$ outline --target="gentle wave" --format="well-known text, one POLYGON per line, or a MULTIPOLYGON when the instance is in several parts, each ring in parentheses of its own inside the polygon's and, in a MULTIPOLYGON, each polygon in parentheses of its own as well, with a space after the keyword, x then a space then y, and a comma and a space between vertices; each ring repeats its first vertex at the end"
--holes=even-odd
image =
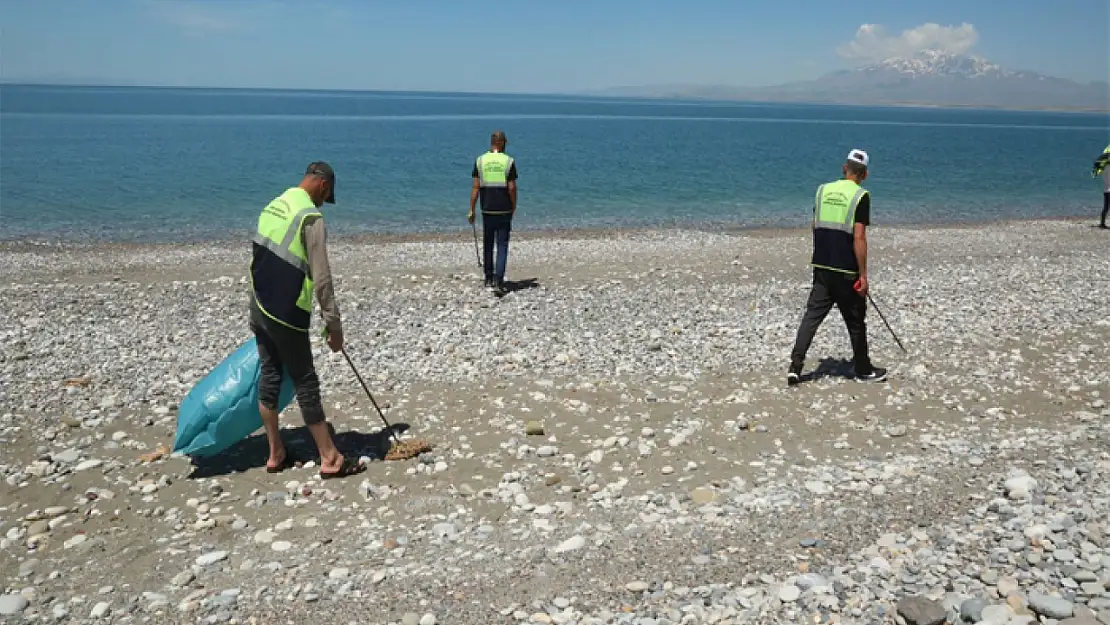
POLYGON ((455 231, 464 224, 474 156, 484 150, 490 129, 501 127, 516 140, 509 148, 520 164, 522 197, 518 228, 634 227, 651 224, 805 225, 816 185, 836 177, 848 148, 864 147, 876 162, 866 186, 874 193, 874 224, 1096 215, 1102 206, 1101 182, 1090 177, 1090 161, 1105 144, 1107 117, 1093 114, 878 107, 658 101, 413 93, 331 93, 158 89, 4 89, 0 114, 0 202, 4 211, 29 216, 8 224, 0 238, 35 236, 113 240, 208 239, 251 230, 261 206, 298 179, 307 161, 323 157, 342 171, 332 223, 337 232, 455 231))

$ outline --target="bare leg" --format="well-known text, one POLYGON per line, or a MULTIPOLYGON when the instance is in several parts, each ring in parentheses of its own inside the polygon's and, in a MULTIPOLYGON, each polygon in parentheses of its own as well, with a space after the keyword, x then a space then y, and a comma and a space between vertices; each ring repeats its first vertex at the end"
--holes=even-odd
POLYGON ((339 470, 343 462, 344 458, 337 449, 332 438, 326 421, 309 424, 308 428, 314 440, 319 452, 321 460, 321 472, 334 472, 339 470))
POLYGON ((269 445, 269 458, 267 462, 267 467, 272 468, 278 467, 285 460, 286 452, 279 431, 279 416, 277 411, 267 407, 260 402, 259 406, 265 432, 269 445))
MULTIPOLYGON (((267 466, 270 471, 277 470, 288 462, 286 451, 280 437, 277 406, 283 381, 283 370, 287 373, 293 384, 302 416, 319 452, 322 477, 343 477, 360 471, 358 466, 344 466, 345 458, 337 449, 329 428, 320 395, 319 382, 314 366, 310 341, 307 333, 288 330, 275 324, 265 332, 257 332, 261 365, 261 372, 259 388, 260 410, 270 449, 270 455, 267 466)), ((257 327, 266 323, 259 312, 254 320, 257 327)))
POLYGON ((278 346, 264 327, 261 314, 252 303, 250 326, 256 337, 260 362, 259 395, 259 409, 269 446, 269 457, 266 464, 268 470, 278 470, 286 460, 286 452, 280 435, 278 401, 282 380, 283 365, 278 346))

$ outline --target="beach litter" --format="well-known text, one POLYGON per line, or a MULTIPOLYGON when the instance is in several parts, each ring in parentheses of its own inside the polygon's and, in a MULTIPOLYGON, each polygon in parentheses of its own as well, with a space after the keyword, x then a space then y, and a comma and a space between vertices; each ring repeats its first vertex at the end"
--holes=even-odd
POLYGON ((385 460, 402 460, 414 458, 427 451, 431 451, 433 447, 429 442, 422 439, 411 439, 407 441, 401 441, 393 427, 388 421, 344 347, 340 350, 374 407, 386 428, 392 437, 395 443, 385 455, 385 460))
POLYGON ((432 451, 433 447, 429 442, 421 439, 413 439, 405 441, 398 441, 392 446, 385 456, 385 460, 404 460, 414 458, 423 453, 432 451))
POLYGON ((154 462, 163 458, 171 453, 171 451, 166 445, 159 445, 155 450, 141 454, 140 454, 139 459, 141 462, 148 463, 154 462))

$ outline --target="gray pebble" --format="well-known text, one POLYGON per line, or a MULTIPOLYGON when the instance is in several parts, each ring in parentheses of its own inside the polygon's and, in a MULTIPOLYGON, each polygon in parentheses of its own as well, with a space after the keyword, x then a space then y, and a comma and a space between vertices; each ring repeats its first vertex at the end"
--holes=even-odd
POLYGON ((1074 611, 1074 604, 1067 600, 1061 598, 1049 596, 1037 593, 1030 593, 1027 597, 1028 607, 1035 613, 1049 618, 1058 619, 1062 619, 1072 616, 1074 611))
POLYGON ((976 623, 982 620, 983 610, 987 607, 988 603, 984 600, 979 598, 971 598, 964 601, 959 607, 960 616, 967 622, 976 623))
POLYGON ((21 594, 0 595, 0 614, 5 615, 14 615, 21 614, 29 605, 29 601, 21 594))

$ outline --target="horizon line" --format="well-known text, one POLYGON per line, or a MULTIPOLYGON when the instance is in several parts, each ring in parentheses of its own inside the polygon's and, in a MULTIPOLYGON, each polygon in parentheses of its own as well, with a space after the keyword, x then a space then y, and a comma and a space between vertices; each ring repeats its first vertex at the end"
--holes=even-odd
MULTIPOLYGON (((93 80, 78 82, 57 82, 23 79, 13 80, 0 77, 0 87, 80 87, 110 89, 143 89, 276 92, 291 93, 409 94, 480 96, 542 97, 585 98, 599 100, 629 100, 647 102, 665 102, 673 104, 735 104, 899 108, 990 110, 1038 112, 1087 113, 1110 113, 1110 107, 1103 108, 1076 106, 1018 107, 1002 104, 958 104, 921 101, 863 102, 864 103, 801 99, 795 100, 755 99, 723 96, 665 95, 625 95, 610 93, 614 90, 660 88, 668 85, 614 86, 598 90, 572 91, 460 91, 425 89, 341 88, 299 88, 293 87, 180 85, 102 82, 93 80)), ((669 85, 706 88, 761 89, 774 87, 741 87, 722 85, 677 83, 669 85)), ((1106 81, 1096 81, 1088 84, 1104 83, 1106 81)))

